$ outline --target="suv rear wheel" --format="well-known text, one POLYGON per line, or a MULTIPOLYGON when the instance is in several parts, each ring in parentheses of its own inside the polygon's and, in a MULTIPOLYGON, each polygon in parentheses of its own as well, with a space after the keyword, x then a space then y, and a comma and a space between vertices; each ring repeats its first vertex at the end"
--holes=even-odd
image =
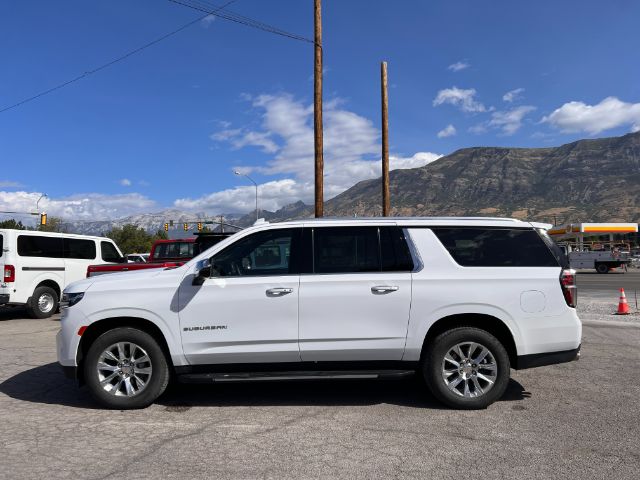
POLYGON ((104 406, 116 409, 130 409, 147 407, 157 399, 165 390, 169 381, 169 368, 164 353, 156 340, 150 335, 143 331, 128 327, 121 327, 107 332, 98 337, 90 347, 84 363, 84 379, 94 398, 104 406))
POLYGON ((428 346, 428 350, 424 358, 423 373, 428 386, 434 396, 443 403, 451 407, 462 409, 478 409, 485 408, 503 395, 508 383, 510 371, 509 357, 504 347, 497 338, 485 331, 474 327, 459 327, 439 334, 428 346))

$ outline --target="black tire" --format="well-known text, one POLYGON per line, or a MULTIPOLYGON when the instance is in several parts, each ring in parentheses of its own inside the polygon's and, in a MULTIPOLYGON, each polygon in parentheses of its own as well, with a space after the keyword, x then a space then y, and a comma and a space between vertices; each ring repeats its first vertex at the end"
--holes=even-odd
MULTIPOLYGON (((144 408, 150 405, 165 391, 170 379, 170 371, 164 352, 156 340, 146 332, 130 327, 121 327, 106 332, 98 337, 89 348, 84 364, 83 373, 85 382, 94 398, 103 406, 113 409, 133 409, 144 408), (121 342, 131 343, 136 345, 144 350, 150 360, 151 371, 150 378, 146 378, 146 385, 134 396, 118 395, 109 392, 101 385, 97 366, 100 357, 107 348, 121 342)), ((117 383, 118 377, 113 380, 117 383)))
MULTIPOLYGON (((507 387, 510 375, 510 361, 506 350, 498 339, 486 331, 473 327, 459 327, 446 331, 439 335, 426 346, 427 350, 423 357, 422 371, 427 385, 434 396, 445 405, 458 409, 483 409, 502 397, 507 387), (497 368, 496 377, 492 386, 486 389, 486 392, 474 397, 466 397, 452 391, 447 385, 443 377, 443 364, 445 355, 457 345, 466 342, 475 342, 487 348, 495 361, 497 368)), ((487 370, 481 370, 486 374, 487 370)), ((475 388, 472 384, 469 388, 475 388)), ((484 389, 489 384, 485 384, 484 389)))
POLYGON ((46 286, 38 286, 35 290, 27 305, 28 314, 33 318, 42 319, 47 318, 57 312, 59 303, 58 295, 54 289, 46 286), (44 298, 48 300, 44 302, 39 301, 44 298))
POLYGON ((599 263, 595 265, 595 270, 596 268, 597 273, 603 274, 607 274, 609 271, 609 267, 607 264, 601 263, 599 263))

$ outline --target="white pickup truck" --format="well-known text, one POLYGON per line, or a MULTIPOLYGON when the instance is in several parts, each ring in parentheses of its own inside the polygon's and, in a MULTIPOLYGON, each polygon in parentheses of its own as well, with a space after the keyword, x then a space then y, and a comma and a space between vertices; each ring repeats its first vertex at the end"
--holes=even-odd
POLYGON ((576 269, 594 269, 599 273, 603 274, 608 273, 612 268, 628 267, 631 263, 631 258, 628 252, 611 250, 603 250, 601 251, 572 251, 568 255, 571 268, 576 269))

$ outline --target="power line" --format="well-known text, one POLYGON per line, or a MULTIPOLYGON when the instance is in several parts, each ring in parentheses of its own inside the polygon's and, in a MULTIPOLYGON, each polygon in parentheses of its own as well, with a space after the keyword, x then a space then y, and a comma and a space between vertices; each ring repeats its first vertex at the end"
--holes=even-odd
POLYGON ((205 2, 200 0, 168 0, 174 3, 188 7, 201 12, 206 12, 217 17, 247 26, 292 39, 308 43, 315 44, 314 40, 283 30, 279 28, 227 10, 222 11, 217 7, 209 5, 205 2))
POLYGON ((0 114, 46 95, 54 92, 102 70, 144 50, 178 33, 212 15, 237 1, 238 0, 231 0, 226 3, 215 10, 194 20, 142 46, 130 51, 119 57, 92 70, 86 71, 82 74, 78 76, 16 103, 12 105, 0 109, 0 114))

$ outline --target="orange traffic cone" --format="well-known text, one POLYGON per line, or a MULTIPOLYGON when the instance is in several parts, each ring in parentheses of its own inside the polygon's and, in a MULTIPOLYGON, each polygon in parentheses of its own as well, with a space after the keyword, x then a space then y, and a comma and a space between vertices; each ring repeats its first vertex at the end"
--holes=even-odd
POLYGON ((618 315, 626 315, 630 314, 629 308, 625 294, 624 289, 620 287, 620 295, 618 309, 616 313, 618 315))

